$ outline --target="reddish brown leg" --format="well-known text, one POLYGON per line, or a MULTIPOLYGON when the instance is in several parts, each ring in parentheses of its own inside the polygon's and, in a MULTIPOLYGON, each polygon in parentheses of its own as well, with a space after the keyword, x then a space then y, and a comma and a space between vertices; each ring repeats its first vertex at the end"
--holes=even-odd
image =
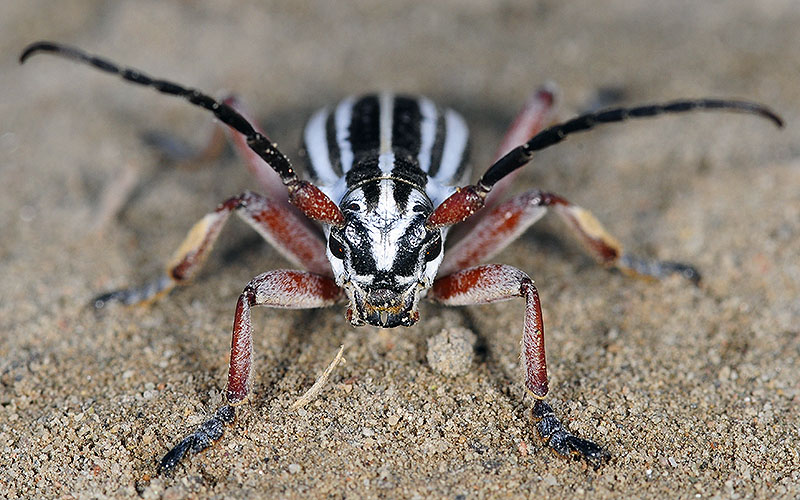
MULTIPOLYGON (((244 136, 229 127, 224 127, 238 154, 243 159, 248 170, 264 191, 269 198, 288 205, 286 189, 279 175, 257 154, 249 147, 244 136)), ((264 132, 251 117, 246 108, 236 96, 229 96, 224 102, 241 114, 254 126, 255 130, 263 134, 264 132)))
MULTIPOLYGON (((289 211, 300 212, 288 202, 287 189, 280 177, 265 161, 248 146, 246 138, 235 130, 221 123, 217 122, 204 148, 199 151, 194 151, 166 133, 149 133, 145 135, 145 141, 150 145, 163 152, 167 157, 185 168, 206 163, 218 157, 223 150, 227 138, 232 144, 242 159, 248 171, 260 186, 260 190, 276 204, 286 206, 289 211)), ((264 134, 263 130, 251 116, 244 106, 236 96, 229 96, 223 102, 240 114, 250 123, 257 132, 264 134)))
POLYGON ((431 299, 447 305, 463 305, 489 303, 523 296, 526 304, 521 347, 521 359, 525 372, 525 387, 536 400, 533 410, 538 432, 551 449, 562 455, 577 454, 596 468, 608 458, 607 452, 595 443, 574 436, 558 421, 549 405, 543 401, 548 391, 548 387, 544 341, 544 330, 538 293, 531 279, 523 272, 511 266, 492 264, 466 269, 436 280, 429 294, 431 299))
MULTIPOLYGON (((555 98, 557 91, 554 85, 550 84, 542 87, 532 94, 507 131, 499 147, 493 160, 494 163, 516 147, 526 142, 551 123, 554 117, 555 98)), ((509 187, 513 186, 513 182, 520 171, 515 171, 497 183, 487 197, 486 207, 491 208, 503 199, 503 195, 509 187)))
POLYGON ((229 372, 226 393, 226 404, 218 409, 212 418, 201 424, 197 430, 185 438, 165 455, 160 463, 160 471, 167 472, 180 462, 187 452, 198 452, 208 447, 223 435, 224 425, 233 421, 235 417, 235 407, 245 402, 250 394, 252 383, 252 326, 250 309, 255 306, 263 306, 298 309, 317 308, 333 305, 342 295, 342 291, 331 278, 306 272, 290 270, 277 270, 262 274, 254 278, 244 289, 237 303, 232 332, 229 372))
POLYGON ((331 273, 322 236, 307 225, 303 216, 294 211, 287 210, 285 205, 276 203, 258 193, 246 192, 223 202, 214 212, 209 213, 193 226, 169 262, 165 274, 141 286, 116 291, 99 296, 94 301, 95 307, 100 308, 109 302, 115 301, 127 304, 135 304, 154 300, 167 293, 176 285, 187 283, 202 266, 230 214, 234 212, 250 225, 285 257, 292 262, 318 274, 327 275, 331 273))
POLYGON ((592 213, 556 194, 533 190, 517 196, 491 209, 466 237, 456 242, 447 252, 440 268, 440 273, 445 274, 477 264, 493 256, 503 249, 543 216, 548 207, 554 209, 597 261, 609 267, 615 267, 626 274, 659 278, 678 273, 695 283, 699 280, 699 273, 689 265, 673 262, 641 258, 624 252, 618 240, 609 234, 592 213))
POLYGON ((544 215, 547 209, 542 203, 539 191, 531 191, 515 197, 487 211, 479 222, 471 230, 469 234, 447 249, 445 256, 439 270, 440 275, 444 275, 479 264, 495 255, 507 246, 544 215))
MULTIPOLYGON (((218 155, 224 146, 226 134, 239 155, 244 161, 246 167, 268 198, 276 205, 283 205, 286 211, 295 212, 298 216, 303 208, 299 209, 290 203, 287 194, 287 187, 273 168, 249 146, 246 137, 232 128, 218 123, 204 150, 198 153, 171 155, 181 160, 181 164, 206 162, 218 155)), ((223 102, 245 118, 252 126, 255 131, 264 134, 263 130, 251 116, 239 99, 234 96, 229 96, 223 102)), ((166 151, 177 149, 169 138, 158 135, 152 135, 148 137, 152 144, 166 151)), ((304 223, 311 228, 316 228, 310 220, 302 219, 304 223)), ((304 190, 308 191, 313 189, 304 186, 299 186, 304 190)), ((313 210, 309 217, 314 215, 313 210)))
POLYGON ((531 279, 522 271, 511 266, 496 264, 491 264, 466 269, 436 280, 427 297, 444 304, 456 306, 489 303, 520 297, 524 298, 526 303, 522 342, 521 360, 525 370, 525 386, 535 398, 542 398, 547 394, 548 390, 544 343, 544 334, 539 297, 531 279))
POLYGON ((234 405, 242 403, 250 392, 252 345, 251 307, 260 306, 289 309, 306 309, 326 307, 334 304, 342 295, 342 291, 332 278, 306 272, 290 270, 277 270, 264 273, 252 279, 242 292, 237 303, 232 332, 231 356, 228 383, 226 393, 228 403, 234 405))
MULTIPOLYGON (((166 158, 178 163, 180 167, 188 168, 203 164, 216 158, 222 153, 226 142, 226 136, 233 144, 239 154, 245 162, 245 166, 257 182, 264 193, 277 202, 283 202, 286 198, 286 189, 281 180, 280 176, 259 156, 250 149, 244 137, 220 122, 216 122, 203 149, 197 150, 188 146, 168 133, 156 132, 149 132, 144 135, 145 142, 164 154, 166 158)), ((253 127, 258 132, 264 134, 263 130, 257 124, 236 96, 231 95, 222 101, 243 116, 253 127)))
MULTIPOLYGON (((541 88, 532 94, 507 131, 497 151, 493 161, 497 161, 512 149, 524 143, 539 132, 552 121, 556 90, 552 84, 541 88)), ((487 215, 490 209, 498 204, 506 192, 513 184, 514 180, 520 171, 518 170, 498 182, 486 198, 484 209, 462 223, 454 227, 449 238, 452 241, 459 241, 463 238, 472 238, 473 230, 487 215)))

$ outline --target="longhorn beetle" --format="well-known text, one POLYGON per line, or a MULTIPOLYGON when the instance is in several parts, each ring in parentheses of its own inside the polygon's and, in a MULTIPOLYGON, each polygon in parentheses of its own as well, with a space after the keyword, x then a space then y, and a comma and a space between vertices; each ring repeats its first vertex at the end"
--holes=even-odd
POLYGON ((211 417, 164 456, 159 465, 162 471, 170 470, 189 452, 204 450, 222 435, 224 425, 234 421, 236 407, 247 401, 252 385, 252 307, 319 308, 347 300, 346 318, 354 327, 366 324, 388 328, 414 325, 419 319, 417 304, 422 297, 450 306, 494 302, 519 297, 525 300, 521 353, 527 391, 536 399, 531 412, 538 432, 550 448, 562 455, 576 454, 597 468, 610 456, 601 446, 569 433, 544 399, 548 391, 542 316, 538 292, 525 272, 504 264, 480 265, 514 240, 550 208, 559 214, 598 262, 630 274, 660 278, 677 272, 696 283, 700 275, 690 265, 640 258, 626 252, 590 212, 553 193, 533 190, 500 202, 497 195, 513 174, 532 159, 534 153, 561 142, 569 135, 613 122, 698 110, 724 110, 756 114, 782 127, 782 119, 767 107, 753 102, 703 98, 591 112, 545 129, 553 102, 553 93, 545 88, 534 94, 507 133, 496 160, 474 184, 464 185, 470 179, 467 127, 460 115, 423 97, 398 95, 387 92, 348 98, 311 116, 303 134, 309 180, 301 180, 286 155, 239 110, 235 100, 219 101, 199 91, 125 67, 65 45, 44 41, 31 44, 21 54, 20 63, 39 52, 48 52, 89 65, 133 83, 183 98, 209 111, 235 131, 233 140, 270 197, 249 191, 226 200, 192 227, 162 276, 145 285, 107 293, 94 300, 98 308, 111 301, 133 304, 151 300, 188 281, 201 267, 230 214, 237 213, 286 258, 306 270, 272 270, 254 277, 238 298, 233 324, 226 401, 211 417), (471 224, 455 235, 445 253, 445 241, 451 227, 469 219, 471 224))

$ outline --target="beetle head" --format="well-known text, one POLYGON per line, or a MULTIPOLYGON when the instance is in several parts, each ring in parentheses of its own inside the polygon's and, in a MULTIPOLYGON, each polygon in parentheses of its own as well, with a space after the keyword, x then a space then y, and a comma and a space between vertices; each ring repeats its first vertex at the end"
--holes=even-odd
POLYGON ((355 326, 366 324, 383 327, 410 326, 418 320, 417 304, 419 299, 432 284, 443 257, 443 233, 441 229, 427 229, 424 222, 433 210, 431 200, 422 192, 406 182, 382 178, 363 184, 347 193, 340 203, 345 220, 344 226, 329 228, 327 256, 330 261, 337 284, 344 288, 350 301, 347 318, 355 326))

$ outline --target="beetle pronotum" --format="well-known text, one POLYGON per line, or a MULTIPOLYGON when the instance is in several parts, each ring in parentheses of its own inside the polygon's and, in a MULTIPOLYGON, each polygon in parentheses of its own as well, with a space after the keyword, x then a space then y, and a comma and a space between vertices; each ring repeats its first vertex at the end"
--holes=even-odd
POLYGON ((536 92, 508 131, 496 159, 475 184, 463 186, 470 178, 467 128, 460 115, 423 97, 398 95, 388 92, 348 98, 313 115, 305 128, 304 139, 309 180, 300 180, 288 158, 238 110, 233 100, 221 102, 202 92, 125 67, 68 46, 50 42, 37 42, 24 49, 20 62, 39 52, 50 52, 120 76, 124 80, 174 95, 212 112, 216 118, 234 130, 234 141, 270 198, 250 191, 228 199, 193 226, 168 265, 164 275, 143 286, 119 290, 96 298, 97 307, 111 301, 132 304, 151 300, 188 281, 199 270, 230 214, 237 213, 289 260, 306 270, 275 270, 258 275, 247 284, 239 298, 234 318, 225 405, 164 456, 159 465, 163 471, 173 468, 187 452, 203 450, 222 435, 224 424, 234 421, 235 407, 248 400, 252 378, 252 307, 317 308, 347 300, 346 318, 355 326, 367 324, 386 328, 413 325, 419 318, 416 305, 423 297, 449 306, 485 303, 520 297, 525 300, 521 355, 527 391, 536 399, 532 411, 537 430, 548 446, 563 456, 574 453, 598 467, 609 455, 597 444, 574 436, 560 423, 544 399, 548 391, 543 326, 538 292, 525 272, 507 265, 480 264, 501 250, 552 208, 599 262, 631 274, 661 277, 677 272, 696 282, 700 275, 689 265, 640 258, 627 253, 590 212, 553 193, 533 190, 500 202, 497 195, 515 171, 529 162, 535 152, 557 144, 571 134, 629 119, 700 110, 724 110, 756 114, 782 127, 782 119, 765 106, 743 100, 693 99, 588 113, 545 129, 554 100, 547 88, 536 92), (472 224, 451 240, 446 250, 444 245, 451 227, 469 219, 472 224))

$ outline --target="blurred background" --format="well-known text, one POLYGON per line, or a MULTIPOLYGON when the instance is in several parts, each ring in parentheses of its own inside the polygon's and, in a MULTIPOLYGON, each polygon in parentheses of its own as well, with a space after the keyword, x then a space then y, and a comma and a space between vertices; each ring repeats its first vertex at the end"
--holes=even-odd
POLYGON ((800 317, 798 115, 800 96, 800 5, 795 0, 653 1, 642 0, 369 2, 209 0, 29 1, 0 4, 0 369, 4 388, 0 393, 0 483, 8 496, 231 495, 379 497, 615 497, 622 491, 635 496, 764 497, 771 491, 798 496, 797 428, 798 321, 800 317), (706 280, 698 290, 677 279, 655 285, 625 278, 595 267, 557 222, 548 218, 497 259, 529 271, 543 296, 554 404, 576 430, 609 446, 616 461, 597 475, 545 452, 532 434, 515 367, 522 307, 514 302, 459 312, 428 306, 419 327, 408 332, 353 330, 342 320, 343 308, 310 313, 258 311, 256 401, 217 447, 194 459, 172 479, 155 478, 154 461, 221 400, 233 305, 250 276, 288 264, 241 225, 232 223, 196 284, 147 309, 118 308, 97 317, 84 306, 99 292, 146 280, 159 270, 192 223, 225 198, 255 186, 232 153, 197 168, 176 165, 141 140, 153 130, 200 149, 214 128, 210 116, 178 100, 140 89, 76 64, 41 55, 20 67, 16 59, 25 45, 40 39, 61 41, 219 96, 236 92, 289 157, 296 156, 302 125, 313 110, 351 94, 382 89, 424 94, 463 113, 472 129, 475 172, 487 166, 504 131, 529 94, 545 81, 558 84, 560 118, 601 106, 707 96, 747 98, 773 106, 788 122, 780 133, 764 120, 733 114, 702 114, 605 128, 541 153, 519 179, 519 191, 536 187, 554 191, 592 210, 634 252, 697 264, 706 280), (487 350, 464 379, 442 379, 425 366, 425 339, 449 322, 466 323, 485 337, 487 350), (284 410, 328 362, 341 342, 349 362, 305 419, 284 410), (289 474, 289 464, 302 464, 302 474, 289 474))

